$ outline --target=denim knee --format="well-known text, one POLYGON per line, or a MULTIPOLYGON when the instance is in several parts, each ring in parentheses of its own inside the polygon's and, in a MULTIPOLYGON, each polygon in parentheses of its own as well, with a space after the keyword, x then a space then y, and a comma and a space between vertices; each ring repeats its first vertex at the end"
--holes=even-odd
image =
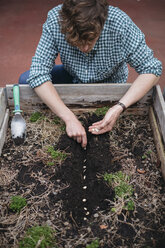
POLYGON ((28 84, 27 79, 29 78, 30 70, 29 70, 25 72, 20 75, 18 83, 21 84, 28 84))

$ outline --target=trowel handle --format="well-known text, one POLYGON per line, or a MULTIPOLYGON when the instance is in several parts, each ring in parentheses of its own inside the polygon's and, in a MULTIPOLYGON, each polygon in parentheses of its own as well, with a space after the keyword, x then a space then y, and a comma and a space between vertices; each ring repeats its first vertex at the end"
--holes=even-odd
POLYGON ((14 111, 12 112, 22 112, 20 109, 20 101, 19 88, 19 84, 15 84, 13 87, 13 91, 14 103, 14 111))

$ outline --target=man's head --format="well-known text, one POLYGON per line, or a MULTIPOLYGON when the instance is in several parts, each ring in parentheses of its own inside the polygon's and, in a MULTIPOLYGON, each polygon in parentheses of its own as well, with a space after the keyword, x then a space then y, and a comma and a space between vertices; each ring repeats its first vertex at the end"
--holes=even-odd
POLYGON ((108 5, 107 0, 64 0, 64 2, 62 8, 60 12, 60 18, 61 32, 65 35, 67 42, 71 44, 72 46, 76 46, 80 48, 83 52, 87 52, 92 49, 92 48, 97 40, 103 28, 108 12, 108 5), (85 50, 82 48, 86 46, 85 50))

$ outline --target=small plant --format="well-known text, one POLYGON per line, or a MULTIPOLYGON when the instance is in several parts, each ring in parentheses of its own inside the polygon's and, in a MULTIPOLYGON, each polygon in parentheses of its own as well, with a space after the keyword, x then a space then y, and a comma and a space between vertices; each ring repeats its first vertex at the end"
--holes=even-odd
POLYGON ((115 187, 115 196, 117 197, 121 197, 126 198, 130 196, 132 196, 133 192, 133 190, 132 186, 127 183, 128 182, 123 182, 121 181, 119 185, 115 187))
POLYGON ((121 171, 119 171, 113 174, 112 172, 111 174, 107 173, 104 174, 104 180, 108 182, 109 185, 112 185, 113 181, 115 184, 120 184, 122 182, 129 182, 130 178, 129 176, 125 174, 121 171))
POLYGON ((116 208, 111 208, 112 213, 113 212, 116 212, 116 208))
POLYGON ((47 226, 35 226, 30 228, 29 228, 26 233, 25 236, 21 242, 20 240, 19 247, 20 248, 56 248, 58 247, 54 245, 56 245, 55 232, 51 227, 47 226))
POLYGON ((55 116, 53 120, 53 123, 58 125, 59 123, 60 125, 61 121, 59 117, 57 116, 55 116))
POLYGON ((85 247, 87 248, 99 248, 99 241, 98 240, 93 240, 95 241, 91 241, 93 242, 85 247))
POLYGON ((60 126, 61 131, 65 131, 66 129, 66 127, 63 121, 57 116, 55 118, 54 116, 53 123, 60 126))
MULTIPOLYGON (((134 210, 134 202, 131 198, 133 194, 133 190, 134 192, 132 185, 129 184, 130 179, 129 176, 128 176, 121 171, 119 171, 113 174, 111 173, 112 174, 105 173, 103 177, 106 182, 113 188, 114 188, 115 193, 115 197, 114 200, 118 200, 122 199, 124 200, 120 201, 124 203, 123 208, 123 209, 129 210, 134 210)), ((116 208, 115 207, 111 209, 112 212, 116 212, 116 208)))
POLYGON ((111 107, 106 106, 105 107, 99 108, 95 111, 95 113, 97 116, 101 116, 99 115, 104 116, 109 109, 111 107))
POLYGON ((144 155, 143 154, 142 159, 146 159, 151 153, 152 155, 152 150, 147 150, 149 151, 146 151, 144 155))
POLYGON ((35 112, 31 114, 30 119, 31 122, 35 122, 39 120, 39 118, 40 120, 42 116, 43 117, 42 113, 38 112, 35 112))
POLYGON ((55 151, 53 146, 49 146, 47 150, 47 151, 51 156, 53 159, 57 159, 64 160, 67 156, 67 154, 63 152, 56 150, 55 151))
POLYGON ((65 131, 66 129, 66 128, 65 124, 64 124, 60 126, 61 131, 65 131))
POLYGON ((127 204, 124 208, 129 211, 133 211, 135 209, 135 205, 133 200, 129 200, 127 204))
POLYGON ((52 161, 50 161, 46 163, 48 164, 46 165, 50 166, 54 166, 55 163, 52 161))
POLYGON ((14 196, 11 198, 11 202, 9 207, 12 211, 16 212, 20 212, 21 209, 27 205, 26 199, 20 196, 14 196))

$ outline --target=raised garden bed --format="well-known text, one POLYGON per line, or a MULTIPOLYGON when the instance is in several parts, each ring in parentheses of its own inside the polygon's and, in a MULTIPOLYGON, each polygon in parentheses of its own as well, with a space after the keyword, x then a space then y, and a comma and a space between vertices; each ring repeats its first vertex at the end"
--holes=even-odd
MULTIPOLYGON (((66 136, 64 124, 48 110, 44 110, 41 103, 31 97, 31 104, 22 99, 22 104, 27 125, 27 137, 25 143, 21 146, 15 146, 11 138, 10 131, 11 115, 9 119, 7 133, 1 155, 0 180, 0 211, 1 215, 0 228, 0 247, 41 247, 46 237, 46 232, 49 237, 46 247, 78 247, 164 247, 165 239, 165 199, 164 194, 165 188, 162 173, 164 166, 164 153, 162 123, 155 121, 160 118, 154 115, 154 99, 159 99, 156 105, 163 121, 164 107, 158 97, 159 89, 155 89, 155 98, 152 98, 152 91, 140 102, 122 114, 112 132, 97 136, 88 133, 88 145, 85 151, 76 142, 66 136), (50 230, 29 230, 28 238, 25 239, 27 229, 36 225, 50 230), (34 117, 30 113, 40 111, 39 119, 33 123, 34 117), (31 246, 27 243, 30 236, 36 243, 31 246), (34 231, 38 232, 38 236, 33 237, 34 231), (12 198, 18 196, 23 198, 12 198), (154 140, 157 140, 155 145, 154 140)), ((102 117, 95 106, 107 105, 108 93, 103 92, 104 102, 100 91, 93 100, 82 92, 77 94, 77 98, 73 96, 68 98, 70 102, 74 97, 74 105, 84 105, 82 95, 84 94, 85 102, 90 108, 74 110, 86 128, 91 124, 102 117)), ((109 105, 120 98, 126 88, 114 95, 112 89, 111 93, 113 98, 109 105)), ((7 92, 8 107, 12 108, 12 96, 8 87, 7 92)), ((1 128, 5 126, 4 121, 8 111, 5 110, 1 128)), ((4 106, 7 106, 3 97, 4 106)))

